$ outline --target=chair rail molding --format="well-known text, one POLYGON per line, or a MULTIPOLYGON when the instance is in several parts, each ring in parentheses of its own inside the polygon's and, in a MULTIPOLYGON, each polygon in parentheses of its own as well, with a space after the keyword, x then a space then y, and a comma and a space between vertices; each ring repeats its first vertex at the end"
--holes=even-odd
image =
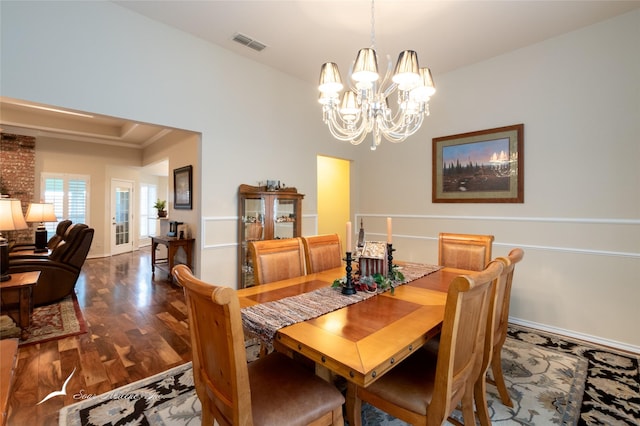
MULTIPOLYGON (((640 233, 640 228, 636 228, 640 223, 640 219, 602 218, 536 217, 498 216, 466 216, 444 215, 419 215, 383 214, 378 213, 372 214, 359 213, 355 215, 357 224, 362 217, 367 223, 366 218, 375 218, 379 221, 382 218, 390 217, 394 219, 398 219, 398 223, 404 219, 408 220, 443 221, 466 221, 472 223, 484 222, 521 223, 539 224, 553 226, 561 225, 572 226, 580 226, 584 225, 593 228, 614 227, 611 229, 620 229, 617 227, 630 227, 640 233)), ((636 259, 640 258, 640 252, 633 250, 616 250, 580 247, 570 242, 566 245, 556 244, 552 245, 529 243, 523 243, 500 240, 497 237, 494 246, 513 248, 518 247, 526 249, 588 255, 629 258, 636 259)), ((400 239, 434 241, 439 240, 437 235, 426 235, 417 231, 415 234, 399 233, 394 233, 393 237, 400 239)), ((379 225, 377 231, 367 231, 367 237, 373 237, 386 238, 386 233, 379 225)))
MULTIPOLYGON (((237 227, 238 215, 234 216, 210 216, 202 217, 201 223, 202 235, 200 246, 202 250, 236 247, 238 246, 236 227, 237 227), (228 230, 232 229, 231 234, 228 230)), ((317 214, 302 214, 302 223, 303 235, 313 235, 317 234, 318 225, 317 214)))
POLYGON ((508 221, 529 222, 574 223, 597 224, 612 224, 635 225, 640 225, 640 219, 599 218, 581 218, 551 217, 530 217, 508 216, 466 216, 444 215, 409 215, 387 214, 373 214, 359 213, 355 215, 356 219, 360 217, 384 217, 418 219, 435 219, 456 220, 479 221, 508 221))

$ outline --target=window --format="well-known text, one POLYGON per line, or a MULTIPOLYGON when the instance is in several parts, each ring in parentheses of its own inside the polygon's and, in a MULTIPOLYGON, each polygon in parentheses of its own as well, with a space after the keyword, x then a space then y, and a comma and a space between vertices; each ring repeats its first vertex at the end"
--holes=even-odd
MULTIPOLYGON (((60 174, 44 173, 41 176, 41 183, 42 199, 47 203, 53 203, 56 216, 59 220, 68 219, 75 223, 81 223, 88 224, 89 196, 89 190, 90 176, 84 175, 60 174)), ((55 233, 57 223, 45 223, 49 235, 55 233)))
POLYGON ((157 188, 155 184, 141 183, 140 192, 140 238, 146 238, 155 235, 156 225, 156 213, 153 207, 157 198, 157 188))

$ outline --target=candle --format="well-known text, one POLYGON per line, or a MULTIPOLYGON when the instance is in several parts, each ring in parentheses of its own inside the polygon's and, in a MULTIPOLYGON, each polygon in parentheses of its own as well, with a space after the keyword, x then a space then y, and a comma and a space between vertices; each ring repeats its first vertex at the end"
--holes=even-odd
POLYGON ((346 222, 346 250, 347 252, 351 252, 352 238, 352 231, 351 222, 349 221, 350 222, 346 222))
POLYGON ((390 244, 392 243, 392 219, 388 217, 387 220, 387 243, 390 244))

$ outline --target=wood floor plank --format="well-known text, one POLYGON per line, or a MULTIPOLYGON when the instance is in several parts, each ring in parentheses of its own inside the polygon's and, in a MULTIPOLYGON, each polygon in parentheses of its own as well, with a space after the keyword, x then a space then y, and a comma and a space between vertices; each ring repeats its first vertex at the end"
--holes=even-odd
POLYGON ((58 424, 58 412, 61 407, 147 377, 191 360, 188 324, 182 289, 168 281, 163 273, 155 281, 152 277, 150 263, 150 250, 146 249, 116 256, 86 261, 76 287, 76 295, 88 328, 87 333, 46 343, 20 347, 14 388, 10 398, 11 413, 7 422, 9 426, 21 426, 25 424, 45 426, 58 424), (59 389, 74 367, 76 371, 67 386, 67 395, 55 397, 39 405, 35 405, 48 393, 59 389))
POLYGON ((100 356, 97 350, 82 352, 80 362, 83 376, 86 383, 89 386, 108 380, 107 374, 100 358, 100 356))
POLYGON ((110 360, 104 363, 108 378, 109 382, 115 387, 118 387, 123 385, 129 383, 129 375, 127 371, 120 358, 119 357, 116 359, 110 360))
POLYGON ((73 397, 82 392, 82 390, 86 388, 86 383, 83 374, 79 372, 77 366, 81 364, 80 354, 77 349, 71 349, 60 352, 60 368, 63 373, 62 376, 64 381, 72 371, 74 371, 67 386, 67 395, 63 397, 64 405, 68 405, 78 401, 78 399, 73 397))

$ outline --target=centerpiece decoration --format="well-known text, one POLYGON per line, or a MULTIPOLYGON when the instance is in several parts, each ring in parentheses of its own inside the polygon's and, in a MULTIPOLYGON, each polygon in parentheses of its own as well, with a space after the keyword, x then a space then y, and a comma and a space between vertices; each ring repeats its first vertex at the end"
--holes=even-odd
POLYGON ((383 292, 389 289, 393 295, 395 285, 403 282, 405 278, 397 265, 393 265, 393 256, 391 218, 387 218, 387 242, 365 241, 360 248, 360 240, 356 258, 352 259, 351 244, 351 222, 347 222, 346 253, 346 276, 334 281, 331 287, 341 287, 344 295, 354 294, 358 291, 375 292, 383 292), (351 264, 354 260, 358 261, 358 269, 352 278, 352 268, 351 264))
MULTIPOLYGON (((352 285, 355 291, 363 291, 372 293, 383 292, 390 290, 391 294, 394 294, 394 289, 396 285, 403 282, 405 278, 403 274, 399 269, 397 265, 393 265, 391 274, 386 276, 380 273, 376 273, 372 275, 361 275, 359 270, 356 273, 352 281, 352 285)), ((334 280, 332 287, 340 288, 339 287, 345 288, 347 280, 345 276, 341 278, 334 280)))

